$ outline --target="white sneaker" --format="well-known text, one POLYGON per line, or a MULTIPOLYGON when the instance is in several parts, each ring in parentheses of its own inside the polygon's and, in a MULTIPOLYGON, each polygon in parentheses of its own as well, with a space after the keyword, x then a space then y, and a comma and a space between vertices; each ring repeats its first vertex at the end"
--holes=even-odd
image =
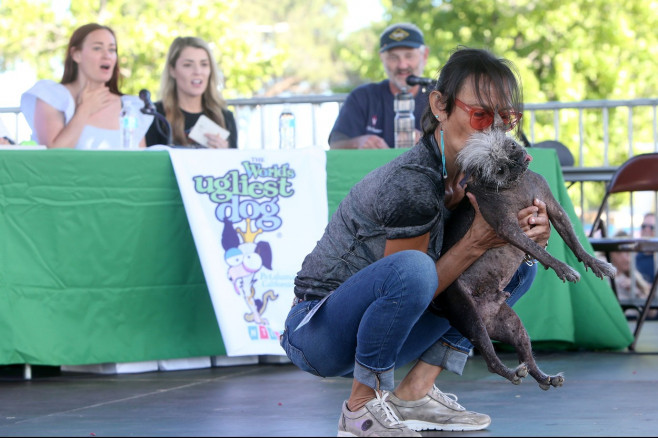
POLYGON ((412 401, 401 400, 392 393, 387 401, 399 419, 409 428, 417 431, 424 430, 455 431, 472 431, 484 429, 490 425, 492 419, 487 415, 467 410, 457 402, 457 395, 442 392, 434 385, 429 393, 424 397, 418 400, 412 401))
POLYGON ((342 412, 338 424, 338 437, 396 437, 400 436, 417 437, 423 436, 401 423, 386 402, 386 398, 391 394, 385 390, 381 396, 376 390, 376 398, 372 399, 363 407, 355 412, 351 412, 347 407, 347 401, 343 402, 342 412))

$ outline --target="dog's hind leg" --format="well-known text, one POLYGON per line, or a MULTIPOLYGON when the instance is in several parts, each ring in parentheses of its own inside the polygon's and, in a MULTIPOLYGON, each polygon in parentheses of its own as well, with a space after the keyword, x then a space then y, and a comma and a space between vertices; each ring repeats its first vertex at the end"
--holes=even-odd
POLYGON ((515 384, 521 383, 521 379, 525 377, 528 372, 524 364, 522 364, 515 369, 511 369, 504 364, 497 355, 495 351, 484 322, 481 317, 471 296, 457 286, 458 281, 454 283, 443 293, 446 294, 444 302, 447 308, 447 316, 452 326, 471 341, 475 348, 477 348, 487 364, 489 371, 497 374, 507 379, 515 384))
POLYGON ((485 340, 471 338, 471 341, 478 350, 484 359, 490 372, 497 374, 507 379, 511 382, 516 385, 520 384, 523 378, 526 377, 529 371, 527 366, 525 363, 521 363, 514 369, 508 367, 501 361, 496 352, 491 341, 487 335, 485 340))
POLYGON ((530 375, 537 381, 541 389, 548 390, 551 386, 556 387, 562 386, 564 379, 563 375, 559 373, 553 376, 548 375, 541 371, 536 363, 532 351, 531 342, 526 330, 518 316, 506 303, 503 303, 499 310, 498 315, 486 321, 487 328, 490 338, 511 345, 515 348, 520 362, 526 366, 530 375))

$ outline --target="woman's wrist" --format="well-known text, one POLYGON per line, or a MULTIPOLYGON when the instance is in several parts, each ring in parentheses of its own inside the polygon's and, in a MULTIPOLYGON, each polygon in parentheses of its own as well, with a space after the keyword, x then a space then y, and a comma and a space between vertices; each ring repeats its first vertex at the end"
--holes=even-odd
POLYGON ((453 247, 458 254, 462 254, 463 259, 473 259, 473 261, 477 259, 485 253, 489 248, 483 245, 483 240, 475 238, 470 231, 453 247))

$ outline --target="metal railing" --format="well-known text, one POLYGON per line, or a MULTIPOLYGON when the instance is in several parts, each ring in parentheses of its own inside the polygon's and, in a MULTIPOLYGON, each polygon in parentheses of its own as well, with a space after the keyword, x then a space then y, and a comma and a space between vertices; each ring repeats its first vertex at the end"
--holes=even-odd
MULTIPOLYGON (((658 98, 648 99, 618 100, 599 100, 565 103, 561 102, 527 103, 524 107, 524 119, 529 119, 529 128, 526 133, 531 142, 552 139, 562 141, 574 154, 578 168, 591 167, 599 167, 604 170, 620 163, 610 164, 609 152, 610 148, 610 111, 624 108, 628 111, 627 147, 628 157, 647 151, 645 141, 639 150, 634 139, 635 128, 633 123, 634 111, 639 108, 647 108, 651 110, 651 125, 652 137, 650 151, 658 151, 658 118, 657 114, 658 98), (585 113, 592 110, 600 111, 602 117, 601 124, 603 160, 597 164, 585 166, 585 144, 587 128, 585 124, 585 113), (578 125, 578 148, 561 138, 561 126, 565 124, 562 116, 568 111, 577 111, 578 125), (548 138, 539 138, 536 128, 539 116, 548 114, 552 117, 552 135, 548 138)), ((284 104, 291 104, 296 115, 298 128, 297 139, 300 146, 319 146, 327 148, 327 139, 339 110, 347 95, 342 93, 330 95, 309 95, 289 97, 254 98, 231 99, 226 101, 234 111, 238 125, 241 148, 250 149, 278 148, 278 118, 284 104)), ((4 117, 6 126, 18 141, 26 140, 30 134, 18 107, 0 108, 0 116, 9 115, 14 118, 8 125, 4 117)))

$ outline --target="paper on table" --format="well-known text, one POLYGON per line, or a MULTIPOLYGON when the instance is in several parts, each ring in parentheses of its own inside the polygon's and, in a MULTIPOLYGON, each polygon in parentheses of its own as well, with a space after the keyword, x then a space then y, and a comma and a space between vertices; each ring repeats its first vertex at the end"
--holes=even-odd
POLYGON ((224 139, 228 139, 230 132, 223 128, 206 116, 202 114, 193 127, 189 134, 189 138, 204 146, 208 147, 208 142, 205 136, 206 133, 218 135, 218 134, 224 139))

